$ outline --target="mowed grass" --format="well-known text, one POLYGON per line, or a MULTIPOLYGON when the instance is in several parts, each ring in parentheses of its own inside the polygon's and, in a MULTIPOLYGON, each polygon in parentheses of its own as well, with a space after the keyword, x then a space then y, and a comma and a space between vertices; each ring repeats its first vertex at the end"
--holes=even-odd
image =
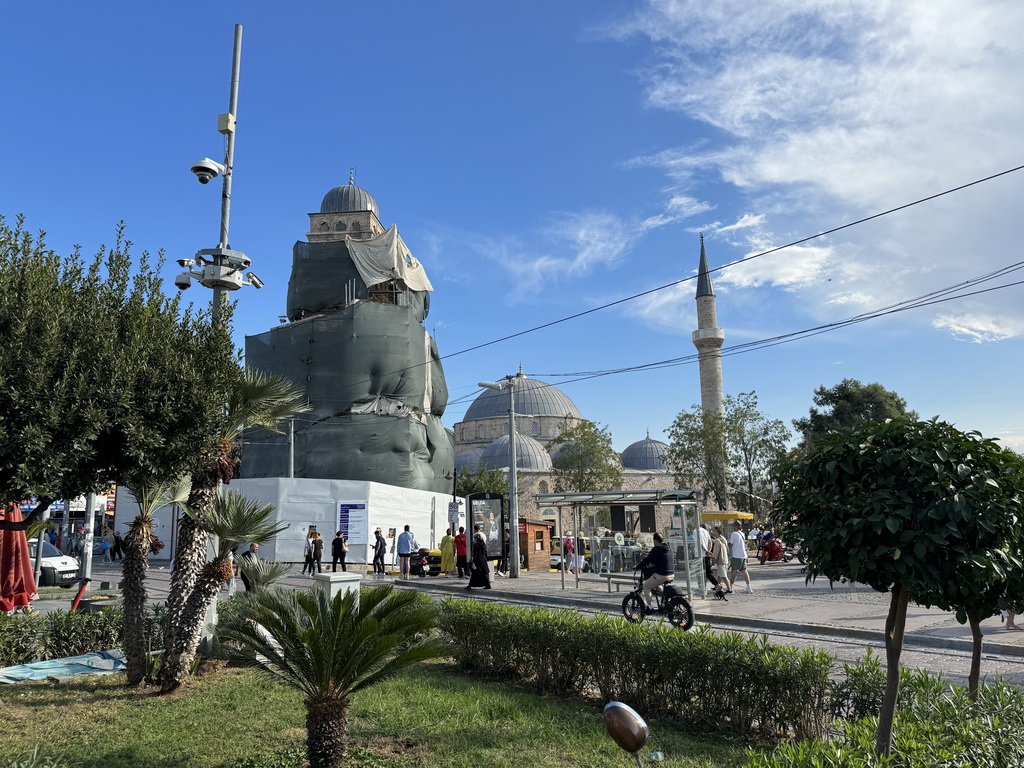
MULTIPOLYGON (((168 698, 124 688, 122 676, 92 677, 64 683, 35 683, 0 687, 0 764, 43 744, 48 753, 63 752, 84 768, 184 768, 230 768, 242 759, 304 752, 305 716, 301 694, 249 671, 228 669, 192 679, 184 690, 168 698)), ((356 768, 399 768, 407 765, 440 768, 602 766, 636 765, 607 737, 599 709, 571 699, 538 696, 522 689, 461 677, 449 664, 427 664, 355 695, 350 713, 350 736, 355 749, 350 764, 356 768)), ((650 722, 651 737, 643 753, 662 751, 667 757, 659 766, 715 768, 741 764, 744 750, 742 743, 709 733, 695 733, 673 723, 650 722)))

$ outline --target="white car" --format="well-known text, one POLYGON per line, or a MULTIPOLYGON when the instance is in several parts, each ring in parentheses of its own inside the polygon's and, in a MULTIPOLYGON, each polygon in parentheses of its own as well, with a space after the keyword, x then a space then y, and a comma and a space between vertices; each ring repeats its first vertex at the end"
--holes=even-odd
MULTIPOLYGON (((58 586, 66 588, 78 581, 80 566, 78 560, 62 553, 48 542, 44 541, 43 545, 39 586, 58 586)), ((35 568, 37 540, 29 540, 29 552, 32 568, 35 568)))

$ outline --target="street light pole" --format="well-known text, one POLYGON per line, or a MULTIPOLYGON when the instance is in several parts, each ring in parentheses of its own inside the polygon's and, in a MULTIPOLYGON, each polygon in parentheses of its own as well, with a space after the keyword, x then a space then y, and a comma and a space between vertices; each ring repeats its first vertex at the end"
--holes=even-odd
POLYGON ((479 382, 478 386, 485 388, 499 391, 508 390, 509 396, 509 518, 510 537, 508 573, 510 578, 519 578, 520 569, 519 526, 517 484, 517 462, 514 389, 517 380, 515 376, 509 375, 501 382, 479 382))

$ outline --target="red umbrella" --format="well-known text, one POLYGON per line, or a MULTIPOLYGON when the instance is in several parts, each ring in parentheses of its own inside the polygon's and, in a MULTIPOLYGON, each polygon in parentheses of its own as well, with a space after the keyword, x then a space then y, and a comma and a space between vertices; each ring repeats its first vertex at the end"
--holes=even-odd
MULTIPOLYGON (((0 531, 0 611, 8 612, 20 608, 29 606, 30 600, 38 598, 35 584, 34 573, 30 557, 25 531, 0 531)), ((4 519, 13 522, 20 522, 22 518, 19 505, 8 505, 4 519)))

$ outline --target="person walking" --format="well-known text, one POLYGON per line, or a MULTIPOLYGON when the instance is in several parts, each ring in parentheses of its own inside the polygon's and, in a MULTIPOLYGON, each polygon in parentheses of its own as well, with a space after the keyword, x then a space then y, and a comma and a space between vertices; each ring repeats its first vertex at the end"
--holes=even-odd
POLYGON ((737 573, 742 573, 746 582, 745 594, 753 594, 747 567, 747 559, 746 540, 741 530, 740 522, 733 522, 733 532, 730 536, 729 542, 730 550, 730 582, 735 586, 737 573))
POLYGON ((470 564, 471 574, 469 582, 465 589, 468 591, 475 587, 481 587, 485 589, 491 589, 489 574, 490 570, 489 566, 487 548, 487 541, 479 524, 475 526, 472 547, 472 554, 470 564))
POLYGON ((712 571, 713 565, 712 538, 706 527, 708 526, 702 524, 698 529, 698 537, 699 545, 703 559, 705 578, 711 583, 712 587, 717 587, 718 580, 712 571))
POLYGON ((112 560, 123 560, 124 543, 120 533, 121 532, 115 531, 113 537, 112 560))
POLYGON ((441 561, 440 569, 445 577, 449 577, 455 569, 455 539, 452 535, 451 529, 446 529, 445 536, 441 539, 440 547, 442 560, 441 561))
MULTIPOLYGON (((247 560, 258 559, 258 551, 259 545, 255 543, 251 543, 248 550, 242 555, 242 558, 247 560)), ((241 579, 247 593, 248 592, 254 590, 244 571, 240 569, 241 571, 241 579)))
POLYGON ((347 572, 346 563, 346 557, 348 550, 348 544, 341 530, 336 532, 336 536, 332 543, 332 571, 336 573, 339 560, 343 572, 347 572))
POLYGON ((467 538, 464 527, 459 527, 458 533, 455 537, 456 557, 456 561, 459 578, 469 578, 471 571, 467 557, 467 538))
POLYGON ((511 540, 510 531, 506 528, 504 532, 502 543, 501 556, 495 570, 495 575, 504 577, 507 576, 509 565, 510 541, 511 540))
POLYGON ((313 567, 315 564, 316 573, 322 573, 322 568, 323 540, 318 532, 314 532, 312 542, 312 564, 310 568, 310 574, 312 577, 313 571, 313 567))
POLYGON ((373 548, 373 560, 372 562, 374 574, 384 575, 385 571, 384 562, 387 546, 387 542, 382 533, 381 528, 378 527, 375 532, 375 538, 373 548))
POLYGON ((409 525, 405 525, 403 531, 398 537, 396 544, 400 567, 400 577, 404 579, 409 578, 410 562, 411 556, 418 548, 415 538, 411 531, 409 525))
POLYGON ((574 541, 570 530, 562 540, 562 565, 563 569, 568 568, 570 572, 575 573, 573 569, 573 564, 574 541))
POLYGON ((713 574, 716 579, 715 588, 715 593, 725 600, 725 594, 732 593, 732 587, 728 577, 728 570, 729 560, 728 547, 722 529, 717 526, 713 529, 711 536, 711 545, 713 574))

